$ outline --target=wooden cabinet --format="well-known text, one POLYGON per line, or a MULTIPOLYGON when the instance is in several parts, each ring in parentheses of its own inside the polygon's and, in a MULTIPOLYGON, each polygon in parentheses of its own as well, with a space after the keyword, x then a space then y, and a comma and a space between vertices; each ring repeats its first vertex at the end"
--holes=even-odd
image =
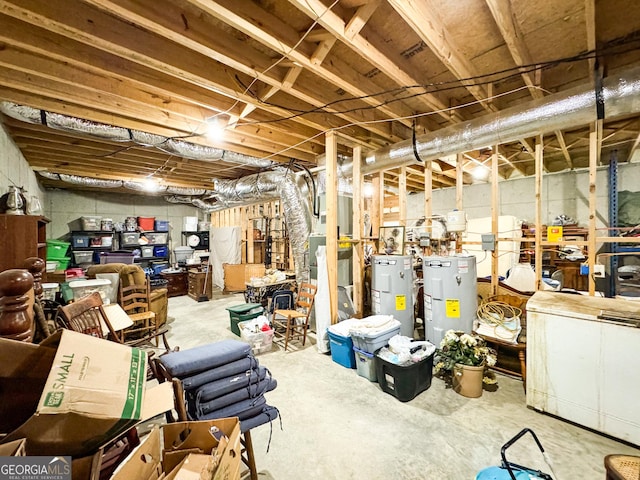
POLYGON ((22 268, 24 260, 29 257, 38 257, 46 262, 46 226, 49 220, 42 216, 28 215, 12 215, 0 214, 0 271, 13 268, 22 268))
POLYGON ((193 270, 189 270, 188 275, 188 296, 196 300, 201 295, 205 293, 210 300, 212 297, 212 285, 211 270, 208 272, 193 270), (205 278, 206 280, 206 292, 205 289, 205 278))
POLYGON ((171 297, 185 295, 188 293, 188 284, 189 286, 188 278, 189 276, 187 272, 180 272, 176 273, 161 273, 160 276, 164 279, 168 281, 166 287, 168 291, 168 297, 171 297))

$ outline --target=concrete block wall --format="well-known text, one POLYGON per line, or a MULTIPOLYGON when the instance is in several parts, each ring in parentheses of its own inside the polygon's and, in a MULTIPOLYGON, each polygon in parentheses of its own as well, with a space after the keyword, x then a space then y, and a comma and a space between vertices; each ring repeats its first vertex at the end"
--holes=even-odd
POLYGON ((0 122, 0 196, 8 192, 11 185, 25 188, 25 195, 28 199, 33 196, 37 197, 44 208, 47 198, 47 192, 40 187, 36 175, 31 169, 27 162, 18 148, 8 134, 4 126, 0 122))
POLYGON ((73 222, 83 216, 98 216, 111 219, 115 222, 124 222, 125 218, 129 216, 155 217, 160 220, 168 220, 170 225, 170 237, 169 249, 182 244, 182 228, 184 216, 198 217, 201 221, 209 221, 208 215, 191 205, 167 203, 162 197, 158 197, 130 194, 121 194, 101 192, 81 192, 70 190, 51 190, 48 195, 48 199, 45 209, 47 217, 51 220, 48 230, 48 238, 59 239, 69 234, 70 224, 73 229, 73 222))
MULTIPOLYGON (((558 216, 563 214, 578 221, 580 226, 587 227, 589 220, 589 183, 588 171, 583 170, 543 175, 542 190, 542 222, 549 224, 558 216)), ((512 215, 523 221, 535 222, 535 177, 527 177, 501 181, 499 185, 499 215, 512 215)), ((491 216, 491 185, 486 182, 463 187, 463 208, 469 218, 479 218, 491 216)), ((598 228, 608 225, 608 167, 598 168, 596 180, 596 215, 598 228)), ((620 190, 640 191, 640 164, 619 164, 618 183, 620 190)), ((455 187, 434 190, 432 208, 433 214, 445 214, 455 208, 455 187)), ((424 208, 424 191, 407 197, 408 223, 423 216, 424 208)))

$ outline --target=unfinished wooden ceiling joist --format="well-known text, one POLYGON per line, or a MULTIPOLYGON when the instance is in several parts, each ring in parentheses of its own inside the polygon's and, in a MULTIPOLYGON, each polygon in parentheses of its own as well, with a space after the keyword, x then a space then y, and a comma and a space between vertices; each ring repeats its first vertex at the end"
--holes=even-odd
MULTIPOLYGON (((449 126, 468 121, 581 85, 592 85, 596 76, 640 65, 640 3, 633 0, 538 0, 403 1, 399 0, 170 0, 158 5, 138 0, 0 0, 0 100, 94 122, 174 138, 296 168, 317 166, 317 158, 325 153, 324 133, 329 130, 340 132, 339 154, 350 156, 353 145, 361 145, 365 154, 449 126), (207 120, 222 113, 229 120, 222 139, 214 140, 206 137, 207 120)), ((144 145, 117 142, 19 121, 6 115, 1 120, 33 169, 91 177, 139 180, 151 176, 169 185, 213 189, 213 178, 237 178, 259 172, 260 167, 221 160, 211 161, 193 160, 144 145)), ((544 167, 548 173, 587 167, 590 125, 569 125, 543 135, 544 167)), ((614 150, 619 161, 632 161, 640 143, 640 115, 608 120, 605 111, 601 160, 605 165, 614 150)), ((534 174, 534 138, 530 136, 499 146, 499 176, 504 179, 534 174)), ((485 149, 463 152, 464 183, 475 182, 474 172, 490 166, 490 152, 485 149)), ((455 160, 433 160, 433 189, 456 185, 455 160)), ((407 162, 406 186, 411 192, 424 189, 424 163, 407 162)), ((386 171, 383 181, 397 188, 398 170, 386 171)), ((42 178, 43 185, 64 187, 58 182, 42 178)))

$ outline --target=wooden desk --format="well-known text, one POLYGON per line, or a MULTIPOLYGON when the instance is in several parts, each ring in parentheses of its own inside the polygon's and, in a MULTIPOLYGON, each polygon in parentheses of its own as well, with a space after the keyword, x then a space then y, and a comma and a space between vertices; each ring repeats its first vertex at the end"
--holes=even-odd
POLYGON ((495 366, 491 367, 493 369, 500 372, 521 377, 523 382, 523 386, 526 392, 526 343, 519 343, 515 344, 506 342, 492 337, 478 334, 478 335, 485 340, 488 346, 495 349, 498 355, 498 360, 495 366), (515 359, 514 353, 517 356, 517 365, 511 364, 503 357, 501 362, 500 351, 510 353, 513 355, 506 355, 507 358, 515 359), (514 369, 515 365, 520 367, 518 369, 514 369))

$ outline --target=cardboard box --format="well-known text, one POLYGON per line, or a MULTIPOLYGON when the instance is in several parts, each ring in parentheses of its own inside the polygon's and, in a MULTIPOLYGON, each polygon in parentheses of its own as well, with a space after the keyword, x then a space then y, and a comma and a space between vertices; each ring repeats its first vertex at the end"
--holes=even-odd
POLYGON ((0 456, 26 456, 25 444, 26 446, 26 439, 21 439, 13 441, 0 445, 0 456))
POLYGON ((163 478, 167 480, 235 480, 240 478, 241 455, 240 426, 238 417, 213 420, 170 423, 154 429, 144 438, 139 446, 125 459, 114 473, 111 480, 150 479, 163 478))
POLYGON ((173 407, 173 392, 170 384, 162 384, 150 389, 146 388, 147 355, 139 349, 68 330, 62 330, 38 345, 0 339, 0 433, 8 433, 1 443, 27 438, 27 455, 68 455, 80 457, 95 453, 99 448, 141 421, 163 413, 173 407))

